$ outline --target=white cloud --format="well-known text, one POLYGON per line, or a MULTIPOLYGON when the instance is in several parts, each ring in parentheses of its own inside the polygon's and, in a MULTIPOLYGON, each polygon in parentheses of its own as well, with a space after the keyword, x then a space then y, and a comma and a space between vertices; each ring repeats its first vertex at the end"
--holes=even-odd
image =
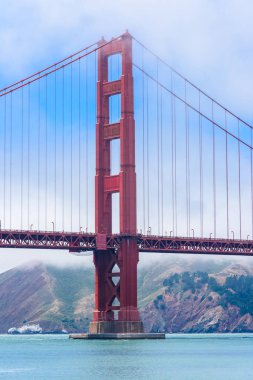
POLYGON ((0 273, 10 269, 14 267, 32 262, 45 262, 45 263, 60 267, 73 267, 71 266, 81 267, 85 266, 86 268, 93 266, 92 256, 82 256, 78 257, 69 253, 65 251, 36 250, 17 249, 12 249, 2 250, 1 248, 0 255, 0 273))
POLYGON ((52 2, 48 0, 13 0, 5 4, 0 17, 1 86, 40 67, 99 39, 102 34, 107 38, 120 34, 127 28, 134 35, 172 64, 187 76, 211 94, 249 120, 252 118, 253 79, 252 74, 253 52, 250 48, 253 36, 252 22, 251 17, 253 9, 253 3, 249 0, 241 2, 236 0, 219 2, 211 0, 183 0, 179 1, 171 0, 140 0, 136 1, 128 0, 88 1, 74 0, 56 1, 52 2))

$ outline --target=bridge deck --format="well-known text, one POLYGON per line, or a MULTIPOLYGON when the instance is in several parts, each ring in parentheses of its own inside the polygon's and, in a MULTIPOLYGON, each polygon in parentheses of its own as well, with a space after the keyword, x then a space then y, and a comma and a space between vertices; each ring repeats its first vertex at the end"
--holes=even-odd
MULTIPOLYGON (((105 237, 105 243, 104 248, 111 249, 119 249, 122 239, 128 238, 137 240, 138 247, 140 252, 180 253, 185 254, 203 254, 226 255, 253 256, 253 240, 220 239, 216 238, 171 237, 163 236, 143 235, 139 234, 134 236, 128 236, 120 234, 115 234, 110 236, 105 237)), ((55 232, 42 231, 6 230, 0 230, 0 248, 14 248, 37 249, 47 249, 68 250, 73 252, 90 251, 100 248, 100 244, 101 237, 93 233, 55 232)))

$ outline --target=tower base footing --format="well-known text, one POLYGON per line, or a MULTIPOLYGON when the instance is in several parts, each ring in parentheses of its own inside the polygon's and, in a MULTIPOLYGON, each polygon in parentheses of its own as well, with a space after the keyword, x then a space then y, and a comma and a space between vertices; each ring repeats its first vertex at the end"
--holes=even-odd
POLYGON ((132 333, 138 334, 140 333, 144 333, 143 324, 141 321, 100 321, 96 322, 90 322, 89 329, 89 333, 92 334, 113 334, 132 333))

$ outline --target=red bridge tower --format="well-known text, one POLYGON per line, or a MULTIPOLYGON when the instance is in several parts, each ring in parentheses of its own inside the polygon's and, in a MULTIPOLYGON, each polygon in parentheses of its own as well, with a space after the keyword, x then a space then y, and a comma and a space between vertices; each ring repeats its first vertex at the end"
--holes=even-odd
MULTIPOLYGON (((90 333, 143 333, 143 325, 140 318, 137 306, 137 278, 138 250, 136 236, 136 184, 135 161, 135 130, 133 96, 132 57, 132 37, 126 32, 121 38, 115 40, 98 50, 97 114, 96 135, 96 167, 95 190, 95 225, 97 237, 97 249, 94 253, 95 275, 95 309, 93 315, 93 320, 90 325, 90 333), (112 193, 119 193, 120 201, 120 226, 121 244, 119 250, 111 250, 106 248, 106 237, 112 233, 112 193), (122 57, 122 75, 120 79, 108 82, 108 57, 119 53, 122 57), (113 139, 120 139, 120 174, 111 176, 110 159, 110 144, 113 139), (121 119, 116 123, 110 124, 109 105, 109 97, 121 93, 121 119)), ((102 46, 106 41, 101 41, 102 46)))

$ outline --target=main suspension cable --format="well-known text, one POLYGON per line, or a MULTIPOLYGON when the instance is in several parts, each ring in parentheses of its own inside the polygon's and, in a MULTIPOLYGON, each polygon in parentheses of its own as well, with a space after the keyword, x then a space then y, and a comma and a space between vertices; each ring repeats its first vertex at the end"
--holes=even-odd
POLYGON ((169 70, 173 72, 199 92, 225 111, 229 114, 237 119, 248 127, 252 129, 253 129, 253 126, 236 115, 217 101, 210 96, 205 92, 198 87, 185 77, 176 70, 165 61, 162 59, 156 54, 137 39, 133 36, 132 35, 133 40, 137 42, 140 46, 150 53, 156 59, 169 68, 169 70))
POLYGON ((67 60, 69 60, 77 55, 78 55, 83 52, 86 51, 96 45, 97 45, 97 43, 93 43, 87 47, 83 49, 82 49, 75 53, 43 69, 27 77, 20 80, 19 81, 0 90, 0 92, 4 92, 10 89, 11 88, 16 86, 20 84, 23 84, 30 79, 35 77, 36 76, 42 77, 41 76, 41 75, 52 68, 54 68, 67 60))
MULTIPOLYGON (((238 140, 244 145, 251 149, 253 149, 252 145, 250 145, 246 142, 240 139, 235 135, 210 118, 201 112, 196 108, 189 103, 187 101, 186 105, 187 105, 189 109, 191 109, 198 114, 200 114, 202 118, 212 123, 218 128, 225 132, 230 136, 237 140, 238 142, 238 140)), ((164 85, 160 82, 158 82, 159 86, 160 86, 167 92, 173 95, 174 98, 185 104, 185 101, 180 96, 176 94, 170 89, 164 85)), ((157 83, 157 79, 150 74, 146 72, 144 72, 146 76, 147 76, 155 83, 157 83)), ((136 68, 142 71, 141 67, 135 64, 133 64, 136 68)))

